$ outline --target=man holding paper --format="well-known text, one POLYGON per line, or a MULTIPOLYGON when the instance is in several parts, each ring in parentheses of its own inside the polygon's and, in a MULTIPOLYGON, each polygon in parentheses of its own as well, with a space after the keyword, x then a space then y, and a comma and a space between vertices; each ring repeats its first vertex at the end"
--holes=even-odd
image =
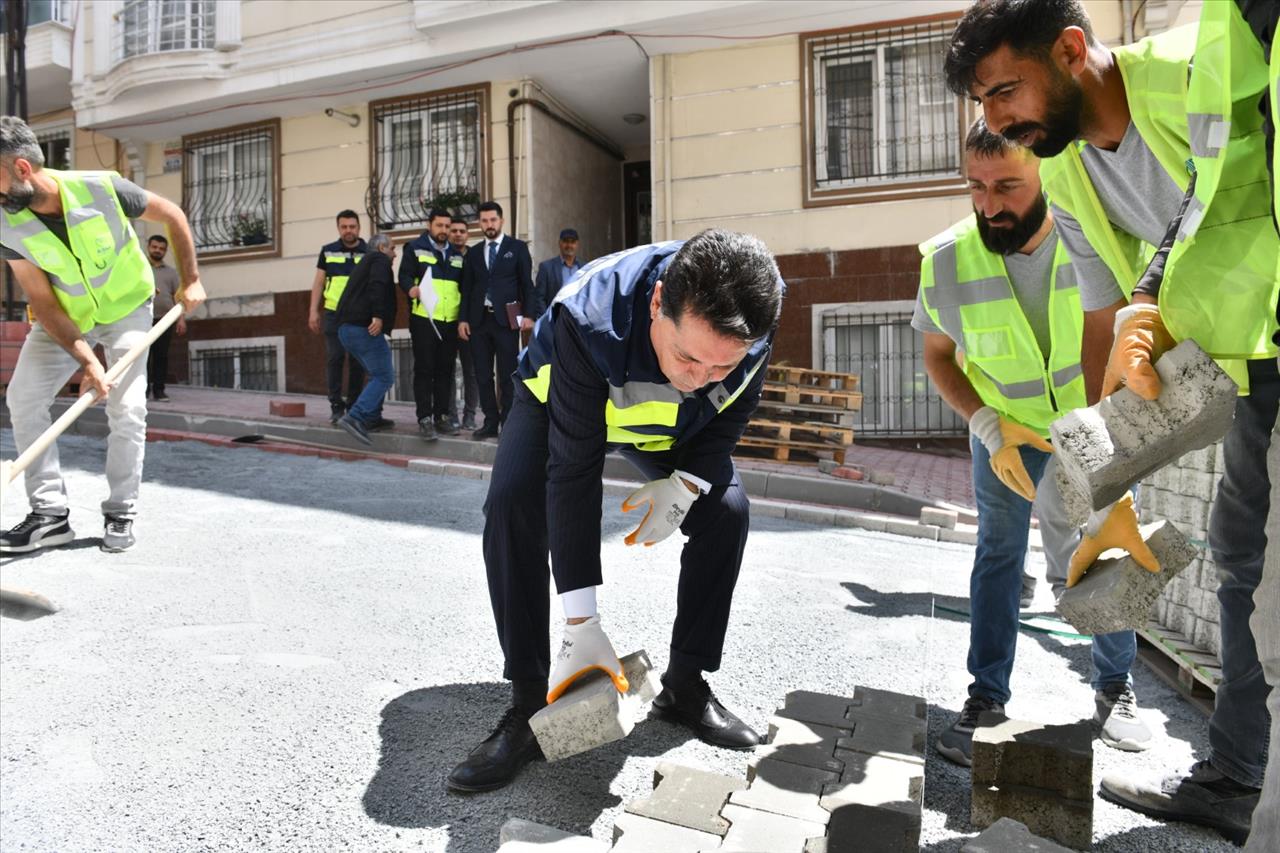
POLYGON ((457 350, 457 323, 461 305, 460 283, 463 267, 463 256, 449 243, 448 234, 452 219, 448 210, 433 208, 428 213, 428 230, 405 247, 398 274, 398 283, 409 299, 410 309, 409 324, 414 360, 414 393, 420 436, 426 441, 434 441, 439 433, 450 435, 458 432, 452 421, 452 381, 457 350))

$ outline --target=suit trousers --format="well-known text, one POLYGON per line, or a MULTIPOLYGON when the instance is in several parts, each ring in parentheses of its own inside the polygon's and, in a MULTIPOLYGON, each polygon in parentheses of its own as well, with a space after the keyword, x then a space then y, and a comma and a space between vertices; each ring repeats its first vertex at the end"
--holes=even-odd
MULTIPOLYGON (((521 384, 517 386, 514 407, 502 433, 485 504, 483 547, 491 604, 505 661, 504 676, 510 680, 547 680, 550 666, 549 628, 550 624, 548 537, 546 489, 549 448, 549 422, 546 408, 521 384)), ((731 484, 716 486, 695 501, 680 530, 685 536, 677 594, 677 613, 671 636, 670 664, 686 670, 714 671, 719 668, 732 600, 746 544, 749 527, 749 501, 736 472, 731 484)), ((650 453, 624 448, 623 453, 647 480, 668 477, 675 468, 674 452, 650 453)), ((573 578, 573 566, 555 566, 557 589, 572 590, 582 585, 573 578)), ((575 519, 549 519, 552 524, 573 525, 575 519)))
POLYGON ((323 316, 323 330, 326 342, 326 374, 328 397, 332 407, 350 408, 359 396, 364 385, 365 373, 357 358, 349 355, 339 339, 336 312, 325 309, 323 316), (347 369, 347 392, 345 402, 343 395, 343 370, 345 361, 347 369))
POLYGON ((409 321, 414 363, 413 372, 414 394, 417 418, 419 422, 437 417, 451 417, 453 412, 452 389, 457 346, 457 327, 455 322, 436 321, 411 313, 409 321))
POLYGON ((486 310, 480 323, 471 329, 472 353, 481 406, 485 416, 485 428, 504 424, 512 408, 513 396, 513 374, 516 368, 519 345, 519 332, 498 324, 493 313, 486 310), (495 393, 495 362, 496 369, 499 398, 495 393))

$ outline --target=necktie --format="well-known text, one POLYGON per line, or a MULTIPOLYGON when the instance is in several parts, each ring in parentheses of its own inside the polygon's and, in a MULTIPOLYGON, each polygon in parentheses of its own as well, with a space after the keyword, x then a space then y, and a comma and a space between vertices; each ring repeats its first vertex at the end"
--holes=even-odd
POLYGON ((491 271, 496 259, 497 247, 497 243, 491 241, 488 245, 488 266, 491 271))

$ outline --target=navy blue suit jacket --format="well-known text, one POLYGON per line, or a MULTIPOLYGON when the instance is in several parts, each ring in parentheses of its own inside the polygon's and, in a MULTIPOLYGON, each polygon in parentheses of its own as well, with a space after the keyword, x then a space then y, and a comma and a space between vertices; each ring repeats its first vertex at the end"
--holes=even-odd
POLYGON ((461 293, 460 321, 470 323, 473 329, 483 321, 485 297, 489 296, 497 323, 503 327, 509 327, 505 307, 508 302, 519 301, 524 308, 522 315, 536 320, 538 304, 532 283, 532 261, 526 243, 507 235, 502 235, 492 270, 486 267, 487 239, 469 248, 464 260, 461 293))

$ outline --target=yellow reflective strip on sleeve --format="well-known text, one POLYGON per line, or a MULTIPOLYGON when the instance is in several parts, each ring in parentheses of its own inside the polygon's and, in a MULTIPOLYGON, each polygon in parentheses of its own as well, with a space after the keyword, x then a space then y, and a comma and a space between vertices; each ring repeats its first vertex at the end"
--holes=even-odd
POLYGON ((675 437, 656 436, 633 432, 622 428, 610 425, 607 429, 606 439, 609 443, 618 444, 629 444, 634 446, 639 450, 649 452, 657 452, 669 449, 675 444, 675 437))
POLYGON ((606 404, 606 422, 610 427, 647 426, 657 426, 674 427, 677 421, 679 405, 674 403, 660 402, 646 402, 623 408, 617 407, 610 399, 606 404))

